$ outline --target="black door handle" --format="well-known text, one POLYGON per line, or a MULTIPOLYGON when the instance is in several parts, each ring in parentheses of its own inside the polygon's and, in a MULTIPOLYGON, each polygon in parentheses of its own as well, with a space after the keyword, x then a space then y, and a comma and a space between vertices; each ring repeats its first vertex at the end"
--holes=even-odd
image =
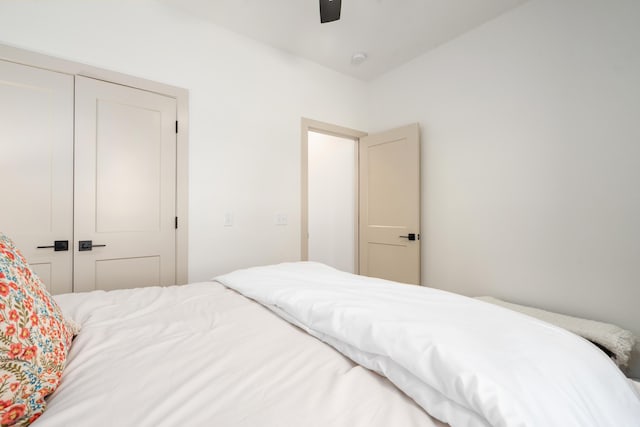
POLYGON ((420 238, 419 234, 418 233, 417 237, 415 233, 410 233, 406 236, 398 236, 401 238, 405 238, 411 241, 419 240, 420 238))
POLYGON ((42 246, 37 246, 38 249, 51 248, 53 248, 55 252, 56 251, 68 251, 69 247, 68 243, 68 239, 64 241, 54 241, 54 245, 42 246))
POLYGON ((93 245, 92 240, 87 240, 83 241, 79 241, 79 251, 90 251, 95 247, 106 247, 106 245, 104 244, 94 244, 93 245))

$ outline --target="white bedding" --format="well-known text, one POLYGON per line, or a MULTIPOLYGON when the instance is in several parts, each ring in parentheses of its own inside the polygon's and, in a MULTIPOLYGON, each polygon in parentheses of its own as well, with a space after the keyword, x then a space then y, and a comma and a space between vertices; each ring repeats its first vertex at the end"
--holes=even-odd
POLYGON ((640 396, 610 359, 587 341, 564 330, 530 317, 486 303, 441 291, 352 275, 316 263, 292 263, 237 271, 217 278, 220 282, 265 305, 291 322, 304 328, 361 364, 385 375, 433 415, 453 426, 520 426, 545 427, 640 426, 640 396))
POLYGON ((214 282, 177 287, 155 288, 63 295, 56 298, 65 313, 79 324, 81 329, 72 346, 60 387, 48 400, 48 406, 42 417, 34 423, 34 427, 111 426, 160 427, 164 426, 277 427, 327 426, 361 427, 430 427, 443 425, 432 419, 414 402, 384 378, 355 364, 330 347, 279 318, 265 308, 214 282))

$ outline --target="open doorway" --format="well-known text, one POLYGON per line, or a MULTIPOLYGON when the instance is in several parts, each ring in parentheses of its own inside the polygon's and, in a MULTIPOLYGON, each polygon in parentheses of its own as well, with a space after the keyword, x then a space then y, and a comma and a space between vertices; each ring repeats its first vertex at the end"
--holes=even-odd
POLYGON ((357 143, 355 139, 336 136, 310 131, 308 135, 308 252, 309 260, 324 263, 345 272, 356 273, 355 258, 357 220, 357 207, 355 202, 357 198, 357 143))
POLYGON ((301 233, 301 259, 321 262, 349 272, 406 283, 417 284, 421 283, 420 192, 420 132, 418 123, 371 134, 302 118, 301 233))
POLYGON ((358 140, 367 133, 307 119, 302 119, 302 215, 301 246, 302 260, 317 261, 350 273, 359 273, 358 258, 358 140))

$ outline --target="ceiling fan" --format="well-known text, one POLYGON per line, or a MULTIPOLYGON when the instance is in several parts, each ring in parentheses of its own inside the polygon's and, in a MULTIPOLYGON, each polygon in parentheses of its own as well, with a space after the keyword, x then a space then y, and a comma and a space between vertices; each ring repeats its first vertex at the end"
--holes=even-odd
POLYGON ((336 21, 340 19, 341 7, 341 0, 320 0, 320 13, 321 23, 326 23, 336 21))

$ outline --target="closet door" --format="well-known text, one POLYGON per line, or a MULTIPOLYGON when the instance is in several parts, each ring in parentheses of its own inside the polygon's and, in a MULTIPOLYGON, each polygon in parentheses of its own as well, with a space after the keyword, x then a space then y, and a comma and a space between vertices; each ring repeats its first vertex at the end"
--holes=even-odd
POLYGON ((176 174, 176 99, 154 93, 83 77, 76 77, 75 192, 74 291, 107 290, 124 288, 175 284, 175 216, 176 174))
POLYGON ((73 215, 73 76, 4 61, 0 61, 0 192, 0 230, 12 238, 32 267, 52 293, 72 292, 72 250, 64 251, 62 242, 54 251, 54 241, 67 242, 72 249, 73 215))

